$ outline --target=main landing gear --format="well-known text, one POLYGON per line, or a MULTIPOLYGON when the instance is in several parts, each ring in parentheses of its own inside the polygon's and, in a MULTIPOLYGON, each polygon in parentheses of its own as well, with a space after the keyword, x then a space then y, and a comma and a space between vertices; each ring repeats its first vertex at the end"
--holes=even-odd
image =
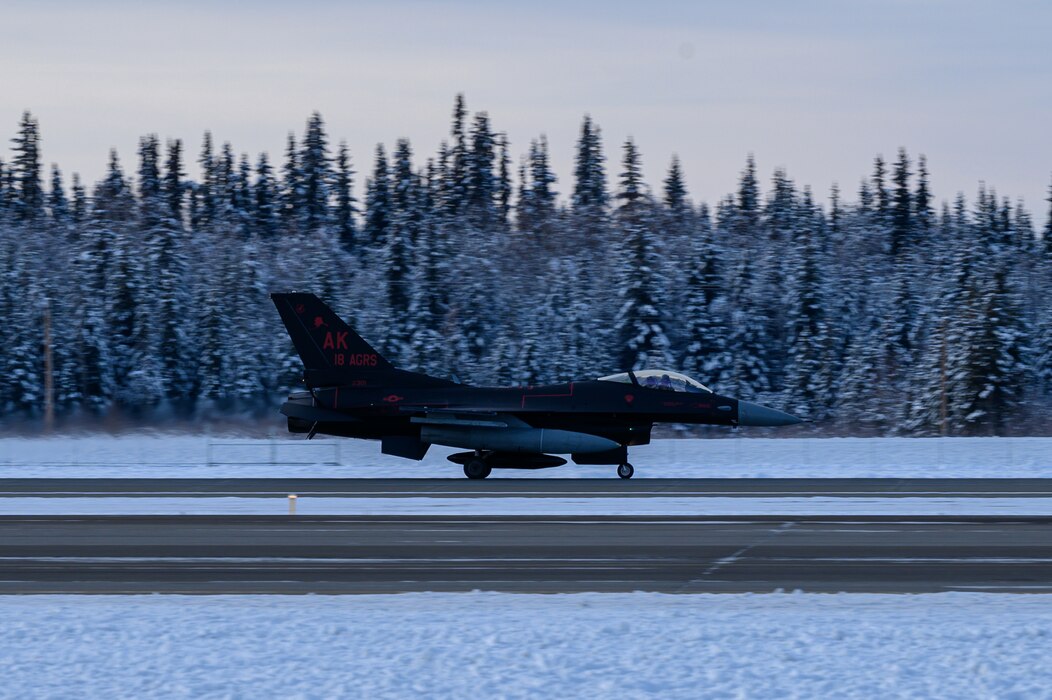
POLYGON ((464 473, 469 479, 478 480, 484 479, 490 475, 491 469, 481 457, 476 456, 467 461, 464 465, 463 469, 464 473))
POLYGON ((629 463, 626 462, 621 464, 617 468, 617 473, 620 478, 626 480, 631 479, 634 473, 634 467, 629 463))

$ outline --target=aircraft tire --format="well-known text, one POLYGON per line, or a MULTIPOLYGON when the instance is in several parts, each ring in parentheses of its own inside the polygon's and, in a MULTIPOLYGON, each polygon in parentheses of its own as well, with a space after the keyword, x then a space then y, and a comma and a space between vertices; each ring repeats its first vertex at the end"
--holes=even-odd
POLYGON ((632 465, 628 462, 621 464, 617 467, 617 473, 620 478, 626 480, 631 479, 634 473, 634 469, 632 465))
POLYGON ((487 478, 491 472, 491 468, 481 459, 476 458, 469 461, 463 466, 464 474, 470 479, 478 480, 487 478))

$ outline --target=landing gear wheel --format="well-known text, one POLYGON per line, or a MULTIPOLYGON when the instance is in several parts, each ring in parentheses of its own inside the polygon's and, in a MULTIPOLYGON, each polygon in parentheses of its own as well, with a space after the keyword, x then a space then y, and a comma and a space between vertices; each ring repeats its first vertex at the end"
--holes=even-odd
POLYGON ((491 469, 481 458, 473 458, 464 465, 464 473, 468 478, 477 480, 484 479, 490 475, 491 469))
POLYGON ((617 467, 617 473, 620 478, 626 480, 631 479, 634 473, 634 469, 632 465, 628 462, 621 464, 617 467))

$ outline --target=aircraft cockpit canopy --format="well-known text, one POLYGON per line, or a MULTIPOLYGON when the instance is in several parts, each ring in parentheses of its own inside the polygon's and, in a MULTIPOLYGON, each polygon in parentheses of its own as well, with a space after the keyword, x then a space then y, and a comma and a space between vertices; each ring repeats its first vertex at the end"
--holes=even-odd
POLYGON ((636 382, 645 388, 649 388, 684 393, 714 393, 708 387, 685 375, 674 372, 662 370, 641 370, 641 371, 621 373, 598 378, 598 381, 606 381, 632 384, 634 376, 636 382))

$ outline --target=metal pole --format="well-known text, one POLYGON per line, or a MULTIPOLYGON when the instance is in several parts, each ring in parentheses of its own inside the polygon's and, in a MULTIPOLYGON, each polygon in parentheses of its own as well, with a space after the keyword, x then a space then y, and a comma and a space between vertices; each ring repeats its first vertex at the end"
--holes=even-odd
POLYGON ((941 395, 940 416, 940 436, 945 437, 947 433, 947 427, 948 401, 946 385, 946 365, 947 361, 946 354, 946 324, 944 320, 940 329, 940 339, 941 343, 940 352, 940 391, 941 395))
POLYGON ((43 317, 44 382, 44 431, 50 433, 54 427, 54 396, 53 363, 51 329, 50 299, 45 299, 43 317))

